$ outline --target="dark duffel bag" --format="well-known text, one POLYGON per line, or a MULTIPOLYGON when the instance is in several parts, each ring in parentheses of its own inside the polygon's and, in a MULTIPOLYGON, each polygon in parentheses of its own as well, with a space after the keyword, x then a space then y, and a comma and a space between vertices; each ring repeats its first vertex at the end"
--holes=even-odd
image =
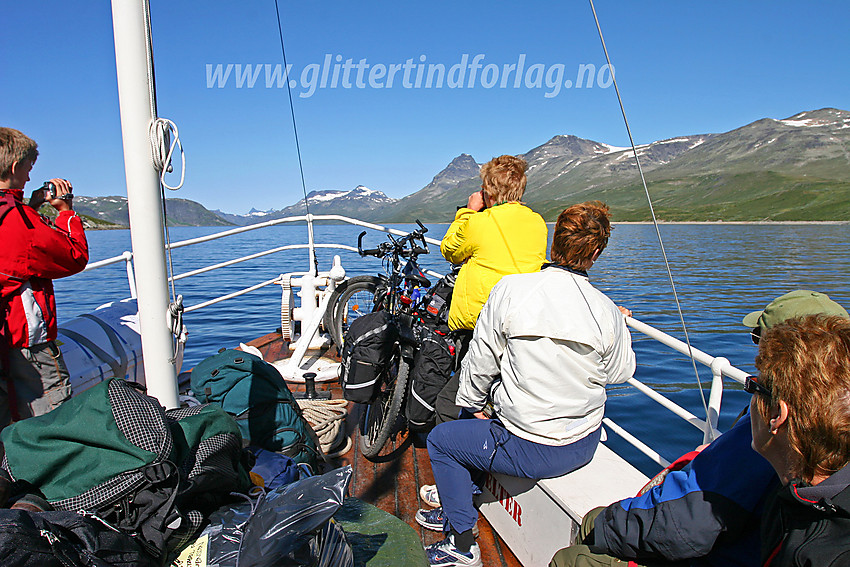
POLYGON ((389 362, 398 337, 398 328, 385 311, 366 314, 354 320, 345 335, 343 343, 342 362, 340 378, 345 399, 359 403, 368 403, 375 397, 378 391, 379 379, 389 362))
POLYGON ((60 511, 36 512, 14 509, 0 509, 0 565, 7 567, 158 567, 162 563, 146 552, 135 538, 106 526, 99 520, 72 512, 60 511))
POLYGON ((415 355, 410 376, 410 389, 405 410, 410 429, 425 429, 433 422, 435 415, 435 403, 438 395, 451 376, 454 365, 455 345, 451 334, 428 328, 423 328, 421 335, 420 345, 415 355))

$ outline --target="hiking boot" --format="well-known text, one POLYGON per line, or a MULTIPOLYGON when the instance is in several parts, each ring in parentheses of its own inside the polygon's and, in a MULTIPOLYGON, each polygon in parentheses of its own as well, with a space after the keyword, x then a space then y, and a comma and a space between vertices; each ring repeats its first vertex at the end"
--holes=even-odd
POLYGON ((468 552, 462 552, 455 547, 454 540, 454 536, 450 534, 443 541, 435 543, 425 548, 426 553, 431 567, 483 567, 479 546, 474 542, 468 552))
POLYGON ((436 485, 424 485, 420 487, 419 496, 426 505, 436 508, 441 506, 439 495, 436 485))
MULTIPOLYGON (((419 509, 415 515, 415 519, 418 524, 427 529, 440 532, 444 531, 445 516, 441 507, 431 509, 419 509)), ((479 529, 477 523, 472 528, 473 534, 476 538, 479 534, 479 529)))

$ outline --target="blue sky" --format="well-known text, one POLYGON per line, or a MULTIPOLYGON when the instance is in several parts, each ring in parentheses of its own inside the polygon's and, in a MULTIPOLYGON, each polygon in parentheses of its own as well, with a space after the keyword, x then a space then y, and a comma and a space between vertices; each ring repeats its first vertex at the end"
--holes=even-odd
MULTIPOLYGON (((523 153, 559 134, 571 134, 623 147, 628 144, 615 93, 601 69, 605 62, 588 2, 306 2, 279 1, 288 61, 292 66, 294 103, 308 190, 349 189, 361 184, 399 198, 420 189, 456 155, 470 152, 479 163, 504 153, 523 153), (575 88, 579 65, 594 65, 598 74, 592 87, 575 88), (467 54, 463 87, 449 88, 451 69, 467 54), (524 76, 515 89, 516 70, 506 77, 506 66, 515 65, 524 54, 524 76), (410 60, 407 80, 400 68, 388 86, 389 67, 410 60), (342 66, 348 58, 362 69, 352 68, 345 89, 342 66), (471 88, 469 66, 476 55, 482 56, 471 88), (325 57, 331 58, 324 89, 319 86, 325 57), (337 55, 340 60, 336 88, 331 87, 337 55), (428 65, 435 66, 430 89, 426 85, 428 65), (417 89, 415 64, 424 69, 417 89), (438 65, 446 70, 438 89, 438 65)), ((850 78, 848 71, 850 13, 842 2, 599 1, 595 2, 637 144, 687 134, 727 131, 764 117, 778 118, 828 106, 850 109, 850 78)), ((159 115, 177 122, 187 156, 186 185, 175 196, 199 201, 209 208, 239 213, 287 206, 302 197, 286 88, 266 87, 265 68, 282 63, 274 1, 151 1, 159 115), (263 65, 252 88, 248 77, 237 89, 236 65, 263 65), (206 76, 219 65, 235 65, 221 87, 206 76)), ((5 3, 0 51, 4 85, 0 92, 0 125, 18 128, 38 141, 42 154, 33 172, 33 184, 54 176, 69 178, 81 195, 125 195, 110 3, 103 0, 78 2, 48 1, 5 3)))

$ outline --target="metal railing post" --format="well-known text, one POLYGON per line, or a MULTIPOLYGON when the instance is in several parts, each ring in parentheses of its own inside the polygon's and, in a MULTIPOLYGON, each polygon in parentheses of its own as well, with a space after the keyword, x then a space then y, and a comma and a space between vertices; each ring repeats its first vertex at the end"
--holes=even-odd
POLYGON ((723 379, 722 368, 730 366, 728 359, 721 357, 717 357, 711 362, 710 367, 712 374, 712 381, 708 405, 708 412, 704 434, 703 443, 709 443, 715 439, 714 432, 717 428, 723 392, 723 379))
POLYGON ((133 262, 132 264, 133 254, 129 251, 125 251, 122 255, 125 261, 126 268, 130 293, 130 297, 133 299, 137 299, 136 281, 135 280, 133 262))

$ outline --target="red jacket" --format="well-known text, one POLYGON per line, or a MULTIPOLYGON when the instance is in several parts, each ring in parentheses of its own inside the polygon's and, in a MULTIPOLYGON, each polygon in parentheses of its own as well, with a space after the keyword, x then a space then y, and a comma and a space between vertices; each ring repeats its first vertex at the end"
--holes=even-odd
POLYGON ((54 222, 47 220, 31 208, 22 204, 23 191, 9 189, 4 192, 12 195, 15 203, 13 209, 6 211, 7 206, 0 205, 0 215, 6 213, 0 223, 0 292, 10 335, 12 348, 30 347, 56 338, 57 334, 56 307, 52 279, 73 275, 83 270, 88 262, 88 247, 81 219, 72 211, 60 211, 54 222))

